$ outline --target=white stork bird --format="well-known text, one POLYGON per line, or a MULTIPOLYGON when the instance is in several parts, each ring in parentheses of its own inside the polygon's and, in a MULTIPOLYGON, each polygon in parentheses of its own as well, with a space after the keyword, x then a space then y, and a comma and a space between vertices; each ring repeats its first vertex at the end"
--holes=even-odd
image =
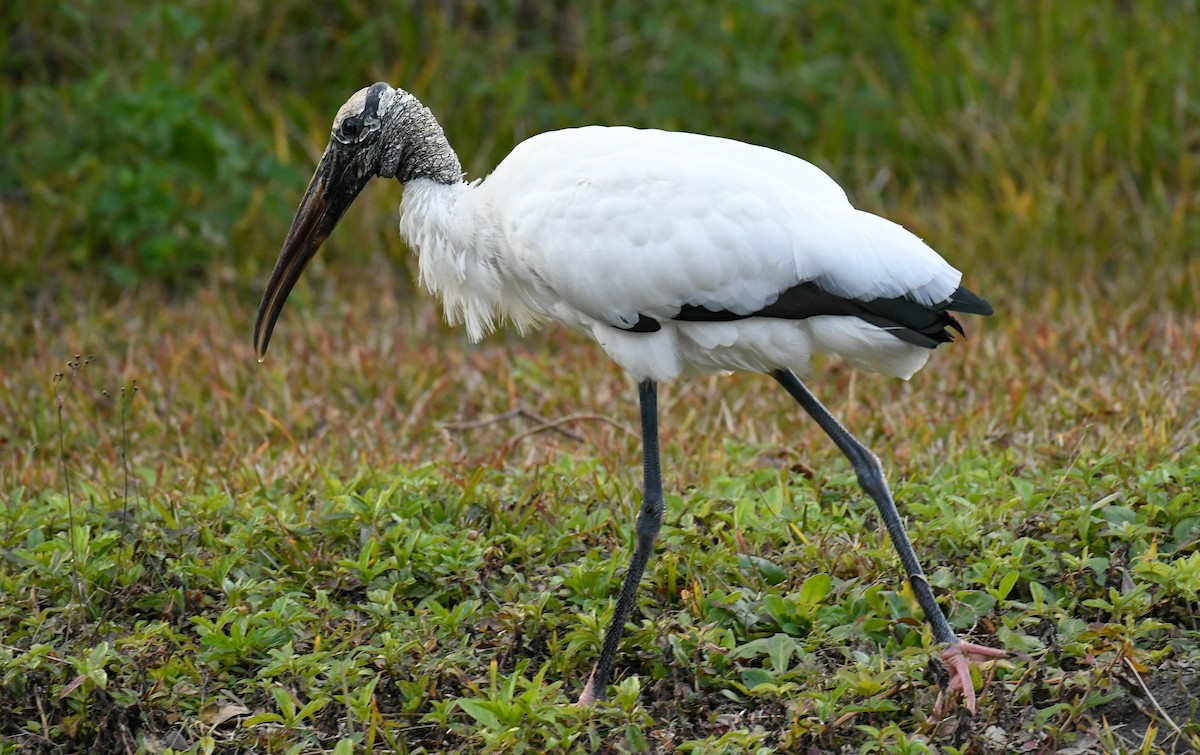
POLYGON ((742 370, 764 371, 781 383, 848 457, 864 490, 874 499, 950 672, 947 701, 960 692, 969 711, 976 707, 969 666, 976 659, 1005 657, 1003 651, 959 640, 937 603, 908 538, 877 457, 841 426, 795 376, 809 373, 813 353, 835 354, 864 370, 907 378, 924 365, 932 349, 962 330, 951 312, 991 315, 989 303, 960 285, 961 273, 904 227, 851 206, 844 191, 818 167, 785 153, 722 138, 620 127, 587 127, 545 133, 522 142, 484 181, 464 182, 461 164, 432 113, 409 93, 380 82, 354 93, 335 116, 331 138, 298 209, 259 307, 253 339, 261 360, 286 298, 307 264, 367 182, 377 175, 404 184, 399 232, 419 257, 419 284, 441 298, 450 324, 462 323, 477 341, 507 319, 524 332, 552 320, 589 336, 638 382, 644 453, 644 498, 636 524, 637 543, 597 662, 578 701, 582 705, 604 697, 621 635, 665 511, 658 448, 657 385, 684 375, 742 370))

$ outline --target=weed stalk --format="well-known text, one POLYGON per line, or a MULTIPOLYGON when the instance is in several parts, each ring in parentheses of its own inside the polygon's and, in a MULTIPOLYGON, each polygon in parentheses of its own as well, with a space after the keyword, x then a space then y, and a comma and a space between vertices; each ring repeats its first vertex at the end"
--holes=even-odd
POLYGON ((70 373, 59 372, 54 374, 54 390, 57 412, 57 425, 59 444, 59 455, 66 491, 68 510, 68 535, 72 556, 71 562, 72 578, 72 598, 78 605, 82 605, 83 593, 78 570, 78 551, 76 539, 76 522, 70 472, 65 448, 64 410, 66 397, 74 383, 74 379, 91 360, 91 354, 84 361, 78 353, 67 363, 70 373), (60 390, 60 385, 69 378, 70 382, 60 390))
POLYGON ((121 446, 120 451, 123 473, 123 498, 121 519, 128 535, 129 529, 128 519, 129 511, 129 501, 130 471, 127 453, 128 440, 127 425, 127 415, 134 397, 138 390, 136 380, 132 380, 129 391, 123 385, 121 389, 120 416, 121 446))

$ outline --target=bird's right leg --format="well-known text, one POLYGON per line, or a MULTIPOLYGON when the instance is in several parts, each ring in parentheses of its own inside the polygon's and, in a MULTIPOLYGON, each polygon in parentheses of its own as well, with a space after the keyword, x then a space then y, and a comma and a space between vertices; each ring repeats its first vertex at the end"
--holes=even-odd
MULTIPOLYGON (((933 593, 906 532, 877 456, 845 429, 790 370, 782 369, 770 373, 813 418, 852 463, 860 485, 874 501, 907 574, 909 582, 932 630, 936 641, 948 645, 942 656, 950 670, 951 679, 946 700, 958 692, 962 693, 966 707, 973 713, 975 709, 975 696, 970 677, 970 664, 972 656, 983 658, 1003 658, 1007 655, 1004 651, 962 641, 955 635, 933 593)), ((942 710, 943 697, 940 693, 934 710, 942 710)))
POLYGON ((599 658, 577 703, 580 707, 606 697, 608 683, 625 623, 636 597, 636 593, 662 523, 665 508, 660 467, 656 385, 651 379, 639 383, 639 390, 643 443, 644 467, 644 495, 636 526, 636 544, 634 553, 620 590, 613 617, 605 635, 599 658))

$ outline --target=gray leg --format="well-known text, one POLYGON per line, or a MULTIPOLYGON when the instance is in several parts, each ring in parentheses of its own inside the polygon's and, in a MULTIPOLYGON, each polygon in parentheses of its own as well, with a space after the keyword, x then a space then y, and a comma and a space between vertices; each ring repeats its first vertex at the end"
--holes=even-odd
POLYGON ((886 481, 882 467, 877 457, 848 432, 827 410, 790 370, 776 370, 772 375, 814 419, 851 462, 861 487, 874 501, 898 553, 916 597, 938 642, 952 645, 958 641, 934 596, 911 544, 886 481))
POLYGON ((659 443, 656 392, 656 384, 649 379, 639 384, 644 460, 644 489, 643 502, 636 523, 637 542, 633 556, 621 587, 612 620, 606 632, 600 655, 578 704, 585 705, 597 699, 605 699, 609 680, 626 619, 634 603, 639 585, 652 551, 665 512, 659 456, 659 443))

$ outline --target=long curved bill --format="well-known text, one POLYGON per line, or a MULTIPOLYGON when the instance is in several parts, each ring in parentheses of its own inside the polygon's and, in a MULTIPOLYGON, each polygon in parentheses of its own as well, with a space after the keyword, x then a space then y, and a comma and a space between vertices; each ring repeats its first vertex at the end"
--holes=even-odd
POLYGON ((369 173, 359 173, 341 145, 332 142, 322 157, 297 210, 261 301, 254 328, 254 347, 260 361, 264 358, 274 327, 288 296, 309 262, 371 177, 369 173))

